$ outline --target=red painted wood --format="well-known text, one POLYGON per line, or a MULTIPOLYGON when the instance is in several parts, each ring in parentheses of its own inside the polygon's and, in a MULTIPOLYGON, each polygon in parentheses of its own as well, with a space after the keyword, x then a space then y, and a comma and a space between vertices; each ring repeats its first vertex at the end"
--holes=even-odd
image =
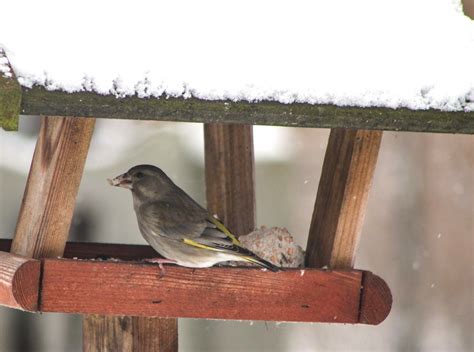
POLYGON ((4 252, 0 252, 0 305, 23 310, 32 311, 37 310, 40 272, 40 261, 19 256, 4 252))
POLYGON ((359 318, 360 292, 362 271, 324 271, 313 269, 301 270, 291 270, 275 273, 248 268, 222 268, 194 269, 166 266, 166 274, 160 278, 159 267, 150 264, 102 262, 56 259, 45 259, 41 299, 41 312, 92 313, 110 315, 119 315, 257 320, 329 322, 357 323, 359 318))
POLYGON ((376 275, 375 275, 370 272, 364 272, 363 277, 363 286, 361 302, 360 316, 359 321, 360 323, 376 325, 380 324, 388 315, 391 309, 392 303, 392 296, 389 288, 385 281, 376 275))
MULTIPOLYGON (((115 262, 100 260, 91 261, 73 260, 48 260, 44 270, 43 310, 58 312, 118 314, 116 308, 107 305, 124 305, 130 315, 150 315, 234 319, 260 319, 248 317, 250 310, 254 314, 262 314, 261 320, 282 320, 321 321, 321 315, 314 315, 311 309, 321 309, 320 314, 330 317, 333 312, 343 309, 358 313, 358 317, 348 321, 347 315, 333 314, 334 322, 357 322, 367 324, 378 324, 386 318, 391 309, 392 299, 389 287, 381 278, 367 271, 325 271, 306 268, 302 277, 302 270, 289 270, 279 273, 264 272, 257 269, 227 268, 191 269, 167 266, 165 278, 160 279, 158 268, 153 265, 136 262, 115 262), (156 303, 157 296, 175 299, 174 292, 178 288, 180 300, 188 300, 182 307, 187 307, 192 313, 184 312, 169 304, 156 303), (71 296, 78 295, 77 301, 71 301, 63 295, 80 286, 79 291, 71 296), (296 309, 292 318, 277 316, 286 314, 287 304, 296 309), (104 295, 115 297, 118 293, 120 299, 109 301, 104 295), (359 289, 362 295, 354 299, 354 293, 359 289), (210 298, 219 303, 216 307, 209 303, 210 298), (316 299, 317 305, 305 303, 316 299), (343 299, 348 289, 352 293, 343 299), (243 295, 232 299, 233 294, 243 295), (126 280, 131 277, 135 279, 131 282, 126 280), (281 299, 274 297, 282 293, 281 299), (253 308, 248 305, 262 305, 253 308), (134 301, 137 296, 141 302, 134 301), (192 301, 198 295, 197 302, 192 301), (204 301, 207 305, 200 305, 204 301)), ((66 246, 65 256, 84 258, 118 258, 137 261, 154 256, 154 250, 148 246, 116 244, 82 243, 69 242, 66 246)), ((29 287, 35 282, 29 269, 28 275, 11 274, 12 280, 8 279, 10 261, 2 257, 0 251, 0 273, 5 279, 7 287, 12 281, 14 276, 18 287, 29 287)), ((36 310, 36 297, 27 301, 35 304, 8 304, 9 297, 2 295, 13 291, 0 285, 0 304, 27 310, 36 310)), ((0 250, 8 251, 11 240, 0 240, 0 250)), ((35 262, 39 281, 39 261, 25 260, 35 262)), ((30 290, 33 296, 38 294, 30 290)))

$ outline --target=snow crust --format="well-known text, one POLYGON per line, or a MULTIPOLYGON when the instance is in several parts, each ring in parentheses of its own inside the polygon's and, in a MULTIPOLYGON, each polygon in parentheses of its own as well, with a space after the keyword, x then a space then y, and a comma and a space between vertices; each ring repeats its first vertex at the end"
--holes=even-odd
POLYGON ((402 107, 415 109, 474 110, 474 22, 463 15, 460 0, 294 0, 224 1, 202 0, 144 1, 96 1, 18 0, 3 2, 0 24, 0 48, 4 48, 22 86, 42 85, 51 90, 90 91, 122 97, 136 94, 140 97, 195 97, 212 100, 221 99, 255 101, 272 100, 284 103, 303 102, 314 104, 332 103, 339 105, 402 107))
POLYGON ((9 78, 13 77, 13 75, 9 66, 9 64, 8 60, 5 56, 5 55, 4 51, 0 48, 0 74, 5 77, 9 78))

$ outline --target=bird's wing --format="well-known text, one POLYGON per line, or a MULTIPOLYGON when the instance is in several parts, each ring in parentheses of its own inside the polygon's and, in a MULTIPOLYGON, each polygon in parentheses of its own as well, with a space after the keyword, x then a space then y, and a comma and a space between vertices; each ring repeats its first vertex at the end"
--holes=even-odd
POLYGON ((249 250, 241 246, 237 238, 218 220, 213 217, 209 217, 206 219, 216 226, 213 228, 206 227, 201 236, 191 239, 185 239, 184 242, 189 245, 200 248, 233 254, 243 260, 255 264, 273 271, 279 271, 279 268, 267 261, 261 258, 249 250))
POLYGON ((205 218, 208 224, 200 236, 190 239, 185 239, 184 242, 189 245, 201 248, 235 254, 241 256, 255 256, 254 254, 241 246, 240 241, 218 220, 212 216, 209 215, 205 218))
POLYGON ((206 218, 206 214, 202 214, 201 212, 187 211, 188 209, 178 204, 163 201, 159 201, 147 204, 140 207, 138 214, 140 218, 139 225, 147 227, 146 232, 151 232, 163 236, 178 240, 191 239, 199 237, 209 224, 206 218))
POLYGON ((196 203, 184 202, 180 202, 178 197, 171 201, 159 201, 143 205, 139 210, 140 222, 142 226, 146 226, 150 232, 171 238, 184 241, 188 244, 197 243, 197 244, 206 245, 226 246, 239 245, 240 243, 234 235, 219 221, 212 216, 203 208, 196 203))
POLYGON ((237 239, 220 221, 209 215, 207 211, 199 206, 194 212, 190 211, 185 211, 182 204, 169 203, 165 202, 155 202, 140 208, 140 226, 147 226, 146 232, 150 232, 176 240, 181 241, 190 246, 214 251, 231 253, 239 257, 243 260, 256 264, 274 271, 279 270, 274 265, 260 258, 250 251, 242 247, 237 239))

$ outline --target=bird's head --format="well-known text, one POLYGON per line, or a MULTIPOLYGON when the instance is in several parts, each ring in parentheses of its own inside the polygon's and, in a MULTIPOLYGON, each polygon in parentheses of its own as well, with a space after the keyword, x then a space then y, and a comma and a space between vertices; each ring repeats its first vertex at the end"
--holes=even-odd
POLYGON ((112 179, 107 179, 110 185, 130 189, 135 196, 145 199, 155 199, 161 195, 165 194, 172 188, 173 183, 169 177, 159 168, 151 165, 137 165, 128 170, 127 172, 112 179))

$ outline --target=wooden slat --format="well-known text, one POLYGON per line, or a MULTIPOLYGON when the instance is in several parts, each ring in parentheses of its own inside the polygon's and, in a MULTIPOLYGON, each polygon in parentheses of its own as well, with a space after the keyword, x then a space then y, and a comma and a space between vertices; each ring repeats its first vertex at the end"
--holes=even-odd
POLYGON ((169 319, 138 317, 125 316, 112 318, 100 315, 91 315, 84 322, 84 334, 83 339, 84 351, 88 352, 97 351, 134 351, 138 352, 145 351, 177 350, 177 334, 168 335, 177 330, 176 319, 169 319), (157 330, 157 322, 161 328, 157 330))
POLYGON ((253 139, 252 126, 244 125, 204 124, 205 148, 205 164, 207 207, 212 214, 216 214, 236 236, 247 234, 254 230, 256 222, 255 177, 253 139))
MULTIPOLYGON (((42 304, 43 311, 62 312, 61 308, 70 307, 64 312, 87 313, 153 315, 189 317, 186 309, 180 311, 171 304, 177 290, 182 293, 181 299, 188 301, 189 312, 199 309, 197 318, 251 319, 246 315, 249 310, 254 314, 261 314, 261 320, 288 320, 286 310, 278 311, 276 306, 281 305, 278 295, 290 302, 297 296, 301 301, 300 311, 292 318, 296 321, 320 321, 321 316, 313 316, 314 311, 309 310, 309 301, 317 298, 326 308, 326 319, 335 308, 334 314, 342 317, 335 322, 357 322, 368 324, 379 324, 390 312, 391 295, 387 284, 377 276, 365 271, 332 272, 311 269, 286 271, 282 273, 267 273, 257 269, 218 268, 206 269, 190 269, 175 267, 167 267, 166 281, 159 277, 159 269, 154 265, 139 263, 106 261, 102 259, 91 261, 71 260, 55 261, 51 272, 51 265, 43 265, 42 304), (78 286, 91 293, 84 294, 83 301, 78 301, 78 306, 61 296, 69 297, 69 290, 75 291, 78 286), (242 300, 248 300, 258 306, 260 301, 255 301, 254 295, 258 295, 260 300, 267 302, 259 307, 245 308, 241 316, 241 310, 242 300), (352 288, 354 277, 360 286, 359 296, 354 300, 352 295, 357 289, 352 288), (208 298, 201 310, 193 305, 201 306, 202 300, 189 299, 194 295, 208 298), (340 311, 358 311, 357 320, 353 316, 349 321, 346 315, 340 311), (107 310, 94 310, 108 300, 107 310), (128 302, 127 311, 119 310, 124 300, 128 302), (164 295, 169 301, 164 305, 157 303, 164 295), (334 302, 326 300, 325 295, 337 297, 334 302), (224 307, 228 307, 227 315, 221 315, 224 307), (160 305, 160 311, 154 311, 156 303, 160 305), (244 296, 235 301, 233 295, 244 296), (338 291, 329 294, 326 289, 338 291), (214 292, 218 297, 211 295, 207 290, 214 292), (315 289, 324 291, 316 293, 311 292, 315 289), (216 302, 221 302, 221 306, 215 306, 216 302), (346 291, 353 292, 347 297, 346 291), (125 287, 130 291, 120 291, 125 287), (336 308, 328 307, 334 303, 336 308), (344 302, 341 297, 348 298, 344 302)), ((149 345, 155 348, 176 348, 177 319, 118 317, 91 315, 84 320, 86 335, 84 348, 91 351, 92 346, 109 346, 104 350, 114 350, 113 345, 123 342, 128 344, 139 336, 140 351, 149 345), (148 339, 144 338, 148 331, 152 332, 148 339), (113 329, 113 335, 103 334, 113 329), (132 326, 119 323, 125 321, 132 326)), ((28 275, 11 274, 16 286, 22 288, 17 292, 32 292, 31 296, 20 294, 20 304, 8 304, 8 292, 16 292, 7 287, 9 279, 0 284, 0 302, 11 307, 36 311, 39 283, 39 261, 24 259, 18 256, 21 270, 27 270, 28 275), (32 297, 28 301, 22 297, 32 297), (35 302, 29 305, 22 302, 35 302)), ((131 245, 83 243, 67 243, 65 256, 84 258, 109 257, 136 260, 149 256, 151 247, 131 245)), ((14 255, 5 253, 7 260, 3 260, 0 251, 0 276, 5 277, 11 273, 12 262, 8 258, 14 255)), ((1 240, 1 249, 8 248, 9 240, 1 240)))
POLYGON ((5 252, 0 252, 0 305, 23 310, 32 311, 36 311, 38 307, 38 301, 40 274, 40 261, 26 258, 5 252))
MULTIPOLYGON (((321 176, 307 245, 306 262, 308 266, 347 269, 353 268, 356 251, 365 213, 368 195, 372 181, 383 132, 373 131, 334 129, 330 134, 321 176)), ((392 296, 389 288, 383 280, 369 272, 364 272, 359 313, 359 323, 379 324, 388 316, 392 305, 392 296)))
POLYGON ((474 134, 474 112, 454 112, 434 110, 420 110, 381 108, 370 107, 366 108, 329 105, 313 105, 300 103, 288 104, 267 101, 257 102, 210 101, 193 98, 186 99, 182 98, 164 97, 160 99, 141 99, 137 97, 117 98, 113 95, 104 95, 87 92, 68 93, 60 91, 49 91, 42 87, 24 88, 21 106, 23 115, 40 115, 91 116, 102 118, 150 120, 175 121, 285 126, 293 127, 344 128, 404 131, 455 133, 474 134))
MULTIPOLYGON (((108 243, 77 242, 67 242, 63 256, 65 258, 94 259, 114 259, 114 258, 122 260, 140 260, 146 258, 155 258, 159 256, 155 250, 150 246, 146 245, 112 244, 108 243)), ((11 240, 7 239, 0 239, 0 251, 10 251, 11 240)))
POLYGON ((20 255, 36 258, 62 256, 68 235, 76 197, 95 122, 93 119, 64 117, 43 117, 42 123, 31 166, 12 246, 11 252, 20 255))
POLYGON ((146 245, 111 244, 106 243, 68 242, 66 245, 64 256, 66 258, 97 259, 105 259, 114 258, 122 260, 141 260, 147 258, 156 258, 161 256, 150 246, 146 245))
POLYGON ((40 310, 46 312, 86 313, 116 315, 203 318, 290 321, 334 322, 357 323, 359 319, 359 306, 361 297, 362 271, 289 270, 276 273, 250 268, 220 268, 194 269, 171 266, 167 267, 166 274, 162 278, 156 265, 137 263, 96 262, 64 259, 46 259, 44 265, 40 310))
POLYGON ((375 131, 333 129, 330 134, 318 190, 308 240, 306 256, 306 263, 308 267, 352 268, 354 263, 356 250, 364 218, 368 194, 371 184, 383 132, 375 131))

